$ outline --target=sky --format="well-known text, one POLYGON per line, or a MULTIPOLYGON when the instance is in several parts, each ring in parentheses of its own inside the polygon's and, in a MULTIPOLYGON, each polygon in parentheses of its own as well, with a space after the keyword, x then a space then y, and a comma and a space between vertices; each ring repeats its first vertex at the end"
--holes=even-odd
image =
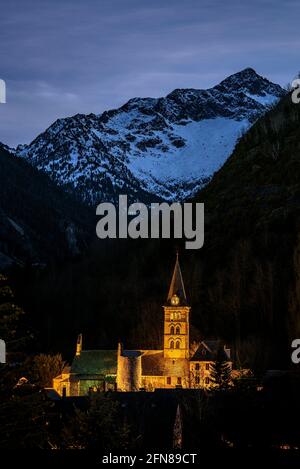
POLYGON ((299 30, 300 0, 253 0, 245 2, 231 0, 0 0, 0 78, 6 81, 7 104, 0 104, 0 141, 11 146, 30 142, 56 119, 80 113, 101 113, 105 110, 119 107, 132 97, 164 96, 176 88, 207 88, 213 86, 229 75, 250 66, 260 74, 281 85, 290 83, 300 69, 300 39, 299 30))

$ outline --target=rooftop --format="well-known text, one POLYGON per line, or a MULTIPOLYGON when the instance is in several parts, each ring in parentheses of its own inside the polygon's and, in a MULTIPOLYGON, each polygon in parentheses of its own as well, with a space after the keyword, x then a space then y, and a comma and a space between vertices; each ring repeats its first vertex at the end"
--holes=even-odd
POLYGON ((84 350, 78 355, 74 357, 71 367, 71 373, 74 373, 84 375, 99 375, 116 374, 117 370, 117 350, 84 350))

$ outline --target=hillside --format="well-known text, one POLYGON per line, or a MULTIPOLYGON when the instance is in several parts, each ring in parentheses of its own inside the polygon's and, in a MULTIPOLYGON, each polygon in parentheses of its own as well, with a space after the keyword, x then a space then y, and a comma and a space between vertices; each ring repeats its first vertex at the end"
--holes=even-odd
POLYGON ((36 264, 43 264, 53 260, 61 260, 78 255, 83 249, 91 235, 91 215, 89 210, 85 208, 77 201, 68 196, 51 181, 48 176, 39 172, 23 160, 14 156, 8 152, 5 146, 0 145, 0 266, 1 270, 17 265, 36 264))
POLYGON ((289 354, 291 341, 300 335, 299 307, 300 291, 299 275, 300 269, 300 137, 300 107, 291 102, 291 97, 287 96, 271 111, 257 122, 240 141, 232 155, 205 190, 200 193, 198 199, 206 202, 206 246, 200 256, 203 267, 202 277, 199 281, 198 301, 209 315, 224 323, 224 328, 230 335, 230 330, 237 333, 245 351, 257 355, 255 360, 262 365, 264 361, 275 366, 290 364, 289 354))

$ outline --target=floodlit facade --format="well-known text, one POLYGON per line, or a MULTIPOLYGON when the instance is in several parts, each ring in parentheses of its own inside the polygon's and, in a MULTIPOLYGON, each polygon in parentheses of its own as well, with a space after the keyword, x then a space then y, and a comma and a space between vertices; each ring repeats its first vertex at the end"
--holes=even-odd
MULTIPOLYGON (((207 388, 211 386, 211 366, 220 350, 220 341, 202 341, 195 352, 191 353, 189 340, 190 318, 190 307, 188 303, 181 271, 177 254, 176 261, 166 302, 163 307, 164 313, 164 321, 163 348, 159 350, 124 350, 122 344, 118 344, 117 350, 84 350, 82 346, 82 334, 78 338, 76 348, 76 354, 70 367, 64 369, 62 374, 53 379, 53 388, 62 396, 81 396, 93 391, 117 390, 121 392, 126 392, 143 390, 150 391, 160 388, 207 388)), ((224 347, 221 351, 222 357, 231 367, 230 350, 224 347)))

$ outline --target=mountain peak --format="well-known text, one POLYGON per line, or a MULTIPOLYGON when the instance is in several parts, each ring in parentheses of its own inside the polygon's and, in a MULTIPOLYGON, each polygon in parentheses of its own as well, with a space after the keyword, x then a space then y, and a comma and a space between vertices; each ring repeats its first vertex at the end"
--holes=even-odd
POLYGON ((252 68, 248 67, 236 73, 231 75, 225 79, 218 85, 213 88, 223 92, 240 91, 245 93, 246 95, 250 95, 263 97, 274 96, 278 98, 283 96, 283 91, 279 84, 274 84, 264 77, 260 75, 252 68))
POLYGON ((254 69, 250 67, 246 67, 246 68, 240 71, 241 72, 236 72, 239 73, 240 75, 251 76, 260 76, 254 69))
POLYGON ((262 80, 266 80, 265 78, 260 75, 252 68, 248 67, 246 68, 228 76, 228 77, 221 81, 221 83, 234 81, 238 80, 241 82, 251 80, 258 80, 256 79, 262 80))
POLYGON ((178 89, 161 98, 133 98, 118 109, 109 110, 100 115, 77 115, 55 123, 28 146, 18 148, 17 153, 39 169, 48 173, 56 182, 67 190, 75 190, 88 204, 95 204, 102 200, 110 201, 117 200, 120 193, 127 193, 131 200, 154 201, 154 197, 166 200, 183 200, 191 196, 207 183, 215 171, 219 169, 232 152, 240 134, 268 109, 271 104, 284 94, 283 89, 257 74, 252 68, 246 68, 222 81, 219 85, 207 90, 187 89, 178 89))

